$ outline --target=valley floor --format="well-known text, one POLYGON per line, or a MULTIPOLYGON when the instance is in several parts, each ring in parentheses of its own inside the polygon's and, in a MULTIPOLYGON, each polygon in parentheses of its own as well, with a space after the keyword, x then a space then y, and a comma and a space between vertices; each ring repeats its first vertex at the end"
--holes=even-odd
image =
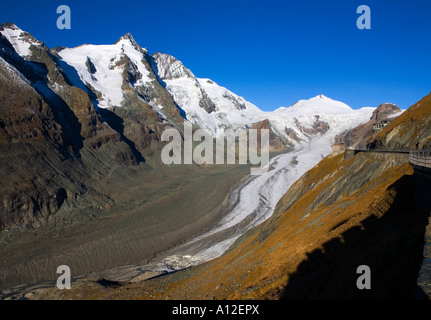
MULTIPOLYGON (((104 183, 106 190, 115 185, 116 190, 107 190, 115 202, 111 208, 82 210, 71 208, 63 209, 36 228, 30 227, 18 230, 5 230, 0 236, 0 289, 30 283, 36 284, 57 279, 56 269, 60 265, 69 265, 72 271, 72 276, 76 276, 132 264, 144 264, 160 253, 190 239, 216 223, 224 213, 229 204, 229 194, 249 172, 248 166, 221 166, 217 167, 173 166, 157 171, 150 171, 140 167, 126 177, 113 172, 104 183)), ((4 290, 4 295, 10 290, 4 290)))

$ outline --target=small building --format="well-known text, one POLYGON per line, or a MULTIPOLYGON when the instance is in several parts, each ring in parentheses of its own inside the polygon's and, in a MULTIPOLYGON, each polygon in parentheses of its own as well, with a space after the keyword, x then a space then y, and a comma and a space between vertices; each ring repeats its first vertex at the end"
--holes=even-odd
POLYGON ((391 122, 387 120, 383 120, 373 125, 373 132, 376 133, 380 131, 390 123, 391 122))

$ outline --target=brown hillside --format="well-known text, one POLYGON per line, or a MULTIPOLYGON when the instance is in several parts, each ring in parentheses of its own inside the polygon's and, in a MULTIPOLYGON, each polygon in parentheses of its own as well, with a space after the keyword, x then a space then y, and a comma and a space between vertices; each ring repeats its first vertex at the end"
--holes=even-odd
POLYGON ((431 148, 431 93, 412 106, 379 133, 369 144, 373 148, 400 149, 427 149, 431 148))
POLYGON ((370 120, 367 122, 349 130, 335 137, 335 141, 344 143, 346 147, 351 147, 356 148, 361 150, 366 149, 366 145, 368 141, 373 135, 373 125, 383 120, 387 120, 389 116, 402 110, 395 105, 389 103, 385 103, 378 106, 374 111, 370 120))

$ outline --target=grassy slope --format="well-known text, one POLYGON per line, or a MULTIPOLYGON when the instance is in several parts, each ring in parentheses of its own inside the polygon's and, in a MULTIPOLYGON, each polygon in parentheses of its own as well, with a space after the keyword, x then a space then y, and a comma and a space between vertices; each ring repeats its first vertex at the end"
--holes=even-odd
MULTIPOLYGON (((199 268, 183 280, 177 279, 166 285, 161 281, 155 281, 156 285, 163 284, 163 293, 157 297, 181 298, 190 299, 197 298, 242 299, 280 298, 288 294, 290 281, 294 278, 299 266, 305 262, 313 252, 322 250, 327 243, 336 240, 343 243, 343 234, 356 228, 363 228, 362 222, 373 217, 379 218, 387 213, 397 194, 397 190, 392 185, 401 178, 412 174, 411 167, 407 164, 389 170, 366 185, 350 197, 346 196, 329 206, 320 206, 308 216, 307 207, 327 188, 333 188, 333 183, 343 176, 349 175, 349 163, 344 163, 339 156, 322 161, 317 168, 313 169, 302 183, 306 186, 321 182, 295 202, 292 207, 276 220, 273 219, 250 235, 235 249, 221 258, 199 268), (343 169, 335 169, 343 164, 343 169), (345 206, 351 200, 356 200, 345 206)), ((305 279, 301 286, 309 286, 311 292, 314 285, 305 279)), ((371 243, 363 249, 372 251, 375 245, 371 243)), ((355 270, 351 270, 352 277, 356 277, 355 270)), ((139 298, 148 298, 147 294, 139 298)), ((349 261, 340 261, 341 264, 349 261)))
POLYGON ((375 138, 371 143, 375 145, 385 145, 389 148, 408 149, 424 149, 431 148, 431 94, 426 96, 407 110, 390 124, 377 134, 375 138))

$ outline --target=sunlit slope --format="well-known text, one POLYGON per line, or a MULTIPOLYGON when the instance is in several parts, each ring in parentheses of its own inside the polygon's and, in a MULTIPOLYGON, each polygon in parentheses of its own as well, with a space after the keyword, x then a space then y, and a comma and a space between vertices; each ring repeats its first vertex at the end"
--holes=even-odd
MULTIPOLYGON (((409 202, 403 202, 406 206, 404 214, 400 215, 399 198, 407 199, 411 197, 408 186, 411 182, 412 168, 406 163, 388 169, 388 162, 371 160, 360 154, 348 161, 344 161, 342 155, 324 160, 296 183, 282 199, 273 218, 241 239, 237 246, 221 258, 200 267, 174 275, 169 279, 161 279, 141 285, 159 298, 193 299, 197 298, 238 299, 319 298, 352 298, 366 294, 356 289, 356 267, 365 263, 376 271, 375 282, 381 285, 380 290, 374 290, 373 294, 402 296, 409 293, 409 274, 415 274, 410 269, 421 256, 414 248, 415 241, 419 241, 415 226, 420 216, 414 216, 408 207, 409 202), (393 294, 387 285, 397 280, 402 290, 394 289, 393 294), (312 258, 316 267, 306 266, 312 258), (400 243, 406 248, 399 248, 400 243), (304 268, 309 270, 303 274, 304 268)), ((139 298, 151 298, 147 294, 139 298)))
POLYGON ((390 149, 392 150, 399 149, 427 149, 431 148, 431 93, 412 106, 381 131, 377 135, 370 143, 371 147, 390 149))

